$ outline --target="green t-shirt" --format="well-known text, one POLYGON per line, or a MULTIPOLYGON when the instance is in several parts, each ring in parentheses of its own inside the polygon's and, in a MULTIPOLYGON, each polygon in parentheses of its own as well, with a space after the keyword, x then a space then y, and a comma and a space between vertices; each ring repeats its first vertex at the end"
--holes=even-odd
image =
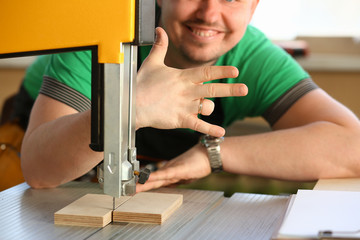
POLYGON ((34 63, 27 68, 25 76, 23 83, 24 88, 25 88, 32 99, 36 99, 36 98, 39 93, 40 88, 42 84, 42 81, 45 69, 51 56, 49 55, 38 56, 34 63))

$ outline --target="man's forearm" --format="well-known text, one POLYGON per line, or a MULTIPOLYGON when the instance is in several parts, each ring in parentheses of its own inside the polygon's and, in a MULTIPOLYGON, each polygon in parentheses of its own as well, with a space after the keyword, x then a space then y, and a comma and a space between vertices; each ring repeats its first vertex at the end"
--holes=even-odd
POLYGON ((87 112, 72 114, 44 123, 26 135, 23 142, 22 151, 22 167, 25 178, 31 186, 40 188, 47 187, 54 187, 58 185, 74 179, 84 174, 95 166, 103 159, 103 153, 95 153, 89 148, 90 138, 90 111, 87 112))
POLYGON ((351 177, 360 176, 360 159, 359 138, 359 134, 354 134, 354 128, 351 129, 328 122, 317 122, 303 126, 261 134, 237 137, 228 137, 221 147, 223 160, 224 170, 229 172, 243 174, 261 176, 280 179, 295 180, 315 180, 321 178, 330 178, 351 177))

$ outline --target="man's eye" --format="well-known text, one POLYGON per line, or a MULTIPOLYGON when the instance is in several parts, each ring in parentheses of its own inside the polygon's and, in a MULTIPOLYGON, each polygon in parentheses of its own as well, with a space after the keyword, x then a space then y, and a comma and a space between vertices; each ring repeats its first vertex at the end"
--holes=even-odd
POLYGON ((240 3, 245 0, 224 0, 225 3, 240 3))

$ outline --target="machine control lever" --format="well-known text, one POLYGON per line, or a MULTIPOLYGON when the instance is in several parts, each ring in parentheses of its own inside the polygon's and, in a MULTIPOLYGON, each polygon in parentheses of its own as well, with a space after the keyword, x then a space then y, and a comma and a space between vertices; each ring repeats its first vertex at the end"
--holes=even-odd
POLYGON ((138 183, 143 184, 147 181, 149 177, 151 172, 148 168, 145 168, 143 169, 139 172, 136 171, 133 173, 139 177, 138 183))

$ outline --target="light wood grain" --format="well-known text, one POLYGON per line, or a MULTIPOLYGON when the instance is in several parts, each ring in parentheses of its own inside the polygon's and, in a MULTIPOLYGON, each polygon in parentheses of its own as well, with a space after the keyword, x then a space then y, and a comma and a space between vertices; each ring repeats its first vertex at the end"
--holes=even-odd
POLYGON ((315 185, 314 190, 325 190, 344 191, 360 191, 360 179, 358 178, 345 178, 343 179, 322 179, 318 180, 317 184, 315 185))
MULTIPOLYGON (((54 223, 57 225, 83 226, 92 227, 104 227, 112 221, 113 197, 107 195, 101 194, 87 194, 62 209, 58 211, 54 214, 54 223)), ((123 203, 132 197, 124 196, 120 198, 116 198, 116 207, 123 203)))
POLYGON ((127 222, 144 223, 161 224, 173 213, 182 205, 183 200, 183 196, 179 194, 157 193, 153 192, 143 192, 135 195, 131 199, 120 206, 113 212, 113 222, 127 222))

